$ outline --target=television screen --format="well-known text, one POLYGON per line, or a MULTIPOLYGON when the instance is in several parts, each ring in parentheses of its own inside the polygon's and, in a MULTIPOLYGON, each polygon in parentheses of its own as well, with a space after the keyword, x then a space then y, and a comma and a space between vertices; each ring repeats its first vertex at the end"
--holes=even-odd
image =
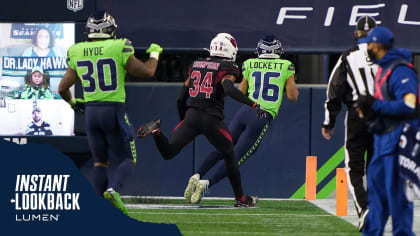
POLYGON ((58 93, 58 85, 67 68, 66 55, 67 49, 75 43, 75 23, 0 23, 0 135, 74 135, 74 112, 58 93))

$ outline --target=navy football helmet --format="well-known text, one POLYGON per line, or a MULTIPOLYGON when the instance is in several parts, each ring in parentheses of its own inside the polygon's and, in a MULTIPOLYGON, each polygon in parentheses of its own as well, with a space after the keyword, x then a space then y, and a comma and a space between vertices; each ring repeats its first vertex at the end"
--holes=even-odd
POLYGON ((278 40, 276 36, 272 35, 267 35, 260 39, 258 42, 256 50, 257 53, 259 58, 280 58, 284 51, 280 41, 278 40))
POLYGON ((104 11, 97 11, 90 16, 87 21, 86 27, 86 31, 89 39, 95 39, 93 38, 100 39, 115 38, 116 36, 116 30, 118 26, 117 25, 113 16, 112 16, 108 13, 104 11))

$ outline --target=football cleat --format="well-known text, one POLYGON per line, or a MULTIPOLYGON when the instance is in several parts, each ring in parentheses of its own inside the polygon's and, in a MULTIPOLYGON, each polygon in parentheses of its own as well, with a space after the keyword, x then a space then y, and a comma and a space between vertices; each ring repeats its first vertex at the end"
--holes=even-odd
POLYGON ((209 185, 209 181, 207 180, 199 180, 197 185, 196 186, 195 190, 191 197, 191 203, 196 204, 198 204, 201 200, 204 195, 208 190, 209 185))
POLYGON ((362 211, 359 218, 358 228, 359 232, 362 232, 362 230, 366 222, 368 213, 369 213, 369 209, 367 208, 363 210, 362 211))
POLYGON ((137 136, 141 138, 145 137, 150 134, 155 134, 155 133, 160 131, 161 121, 160 119, 156 119, 146 124, 141 126, 138 130, 137 132, 137 136))
POLYGON ((115 191, 111 188, 110 188, 106 190, 103 195, 105 196, 103 197, 110 201, 113 205, 119 209, 125 214, 127 215, 128 213, 128 211, 121 199, 121 198, 118 192, 115 191))
POLYGON ((259 199, 255 196, 251 196, 247 195, 245 196, 245 200, 244 202, 239 199, 235 200, 234 208, 235 207, 255 207, 259 199))
POLYGON ((184 197, 187 203, 191 203, 191 197, 195 190, 197 185, 198 185, 200 179, 200 175, 198 174, 196 174, 190 177, 190 178, 187 186, 184 193, 184 197))

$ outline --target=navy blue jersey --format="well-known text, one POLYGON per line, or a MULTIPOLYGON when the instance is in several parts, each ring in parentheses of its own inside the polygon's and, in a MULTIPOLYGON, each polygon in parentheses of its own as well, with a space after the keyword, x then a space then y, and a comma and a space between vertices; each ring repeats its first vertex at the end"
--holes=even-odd
POLYGON ((28 127, 25 133, 27 134, 25 135, 39 135, 37 136, 44 135, 52 135, 52 130, 51 132, 50 124, 45 122, 46 121, 42 121, 41 125, 39 126, 32 122, 31 123, 28 127))
POLYGON ((210 58, 202 58, 194 61, 189 68, 189 76, 191 80, 189 88, 190 106, 198 108, 208 113, 209 114, 217 116, 223 119, 224 101, 225 94, 221 82, 225 75, 232 75, 239 79, 240 73, 238 65, 232 61, 220 58, 208 57, 210 58))

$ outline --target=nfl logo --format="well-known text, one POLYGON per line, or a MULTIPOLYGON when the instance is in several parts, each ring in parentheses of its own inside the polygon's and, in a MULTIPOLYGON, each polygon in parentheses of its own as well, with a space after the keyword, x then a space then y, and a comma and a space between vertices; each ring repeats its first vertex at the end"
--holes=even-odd
POLYGON ((68 9, 73 11, 76 12, 83 9, 83 0, 67 0, 67 7, 68 9))

